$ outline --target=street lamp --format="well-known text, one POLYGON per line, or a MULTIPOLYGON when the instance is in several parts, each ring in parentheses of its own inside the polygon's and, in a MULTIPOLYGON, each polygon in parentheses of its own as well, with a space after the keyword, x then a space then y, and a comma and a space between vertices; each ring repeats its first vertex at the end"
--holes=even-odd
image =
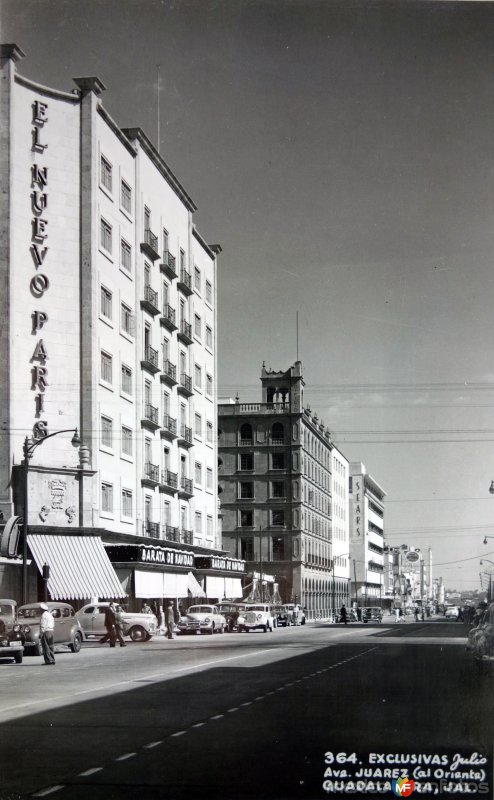
POLYGON ((23 460, 22 464, 24 468, 23 528, 22 579, 23 605, 27 603, 27 542, 28 518, 29 462, 35 450, 48 439, 60 434, 65 433, 72 432, 73 436, 70 443, 75 447, 80 447, 81 441, 77 429, 66 429, 45 435, 41 438, 37 439, 30 439, 26 436, 23 445, 23 460))

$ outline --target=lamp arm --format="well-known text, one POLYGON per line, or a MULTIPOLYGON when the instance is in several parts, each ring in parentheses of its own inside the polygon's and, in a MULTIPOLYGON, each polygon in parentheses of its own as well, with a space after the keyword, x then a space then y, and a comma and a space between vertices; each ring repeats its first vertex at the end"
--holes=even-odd
POLYGON ((29 445, 27 443, 28 441, 27 436, 24 443, 24 454, 25 458, 29 458, 35 450, 38 447, 42 444, 48 439, 60 434, 68 432, 73 432, 77 433, 77 428, 73 429, 66 429, 54 432, 46 435, 39 439, 34 441, 29 445))

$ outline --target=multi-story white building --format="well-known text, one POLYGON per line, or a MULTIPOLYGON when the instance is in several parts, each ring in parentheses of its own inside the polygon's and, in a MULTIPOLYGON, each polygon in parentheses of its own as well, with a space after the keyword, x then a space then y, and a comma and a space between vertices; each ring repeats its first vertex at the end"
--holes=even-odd
MULTIPOLYGON (((15 45, 3 45, 1 53, 1 164, 0 231, 2 292, 0 298, 2 355, 0 375, 2 437, 0 441, 0 505, 5 521, 23 513, 22 472, 23 442, 26 435, 36 444, 29 470, 29 517, 30 551, 38 558, 35 534, 91 531, 112 545, 112 561, 129 593, 141 597, 183 596, 196 554, 202 555, 200 577, 206 572, 204 556, 221 548, 217 509, 216 388, 216 260, 221 247, 208 244, 194 226, 194 203, 142 129, 120 129, 99 100, 105 86, 96 78, 75 79, 76 88, 67 93, 38 85, 18 74, 16 64, 23 55, 15 45), (66 434, 48 437, 55 432, 77 428, 83 443, 77 465, 66 434), (118 560, 116 544, 136 546, 118 560), (135 561, 153 563, 144 570, 135 570, 135 561)), ((35 573, 31 573, 30 595, 35 594, 35 573)), ((57 560, 56 547, 50 547, 50 558, 57 560)))
POLYGON ((384 576, 384 504, 385 492, 367 471, 365 465, 359 462, 350 463, 350 547, 353 572, 353 586, 354 600, 360 605, 382 605, 385 593, 384 576))
POLYGON ((351 580, 350 527, 349 498, 349 463, 345 456, 334 445, 331 451, 332 463, 331 475, 332 485, 332 550, 334 587, 333 608, 339 610, 343 603, 348 607, 351 600, 350 594, 351 580))

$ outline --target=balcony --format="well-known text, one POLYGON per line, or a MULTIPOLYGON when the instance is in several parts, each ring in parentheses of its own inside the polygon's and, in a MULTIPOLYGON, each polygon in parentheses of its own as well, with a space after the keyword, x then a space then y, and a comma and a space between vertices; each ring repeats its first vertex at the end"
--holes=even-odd
POLYGON ((176 318, 176 313, 174 308, 169 305, 165 305, 163 309, 163 313, 160 319, 160 324, 167 329, 172 332, 177 329, 176 318))
POLYGON ((160 524, 146 520, 143 524, 143 535, 158 539, 160 536, 160 524))
POLYGON ((165 438, 172 441, 177 437, 177 420, 165 414, 163 418, 163 423, 160 435, 161 435, 161 438, 165 438))
POLYGON ((144 466, 144 476, 141 480, 141 484, 150 488, 153 488, 160 484, 159 466, 146 462, 144 466))
POLYGON ((158 298, 158 293, 152 289, 150 285, 146 284, 144 287, 144 298, 140 302, 141 309, 144 309, 154 317, 159 313, 158 298))
POLYGON ((180 382, 177 388, 177 392, 185 397, 189 397, 193 395, 192 382, 192 378, 184 373, 181 373, 180 378, 180 382))
POLYGON ((193 545, 193 531, 184 529, 182 529, 181 534, 181 540, 183 544, 193 545))
POLYGON ((285 444, 285 439, 283 438, 271 438, 270 443, 274 446, 284 446, 285 444))
POLYGON ((158 241, 157 236, 149 229, 144 230, 144 239, 140 246, 141 252, 145 253, 153 262, 159 258, 158 241))
POLYGON ((158 417, 158 409, 150 404, 146 402, 144 409, 144 414, 141 420, 141 425, 149 430, 153 432, 157 430, 161 426, 158 417))
POLYGON ((165 540, 178 543, 180 542, 180 534, 178 528, 170 525, 165 525, 165 540))
POLYGON ((163 253, 163 259, 160 265, 160 271, 167 277, 171 280, 177 277, 176 263, 176 259, 169 251, 165 250, 163 253))
POLYGON ((193 495, 193 485, 192 480, 184 477, 182 477, 180 482, 180 486, 178 490, 178 494, 179 498, 186 499, 190 499, 193 495))
POLYGON ((174 495, 176 493, 178 486, 178 474, 166 469, 162 471, 161 480, 159 488, 159 491, 174 495))
POLYGON ((268 416, 282 414, 290 414, 290 403, 236 403, 232 405, 220 405, 218 409, 219 416, 223 416, 261 414, 268 416))
POLYGON ((192 327, 189 323, 184 320, 181 320, 179 329, 177 335, 178 339, 184 343, 188 345, 193 344, 192 331, 192 327))
POLYGON ((178 383, 176 375, 176 366, 168 360, 165 360, 163 366, 162 375, 161 373, 160 380, 161 382, 166 384, 171 387, 175 386, 178 383))
POLYGON ((178 438, 178 444, 184 447, 189 448, 193 446, 192 433, 192 429, 184 425, 182 425, 180 430, 180 434, 178 438))
POLYGON ((190 296, 193 292, 191 275, 183 268, 181 268, 179 277, 177 282, 177 286, 185 295, 190 296))
POLYGON ((145 348, 144 359, 141 360, 141 368, 145 369, 153 375, 160 371, 158 363, 158 351, 153 348, 148 344, 145 348))

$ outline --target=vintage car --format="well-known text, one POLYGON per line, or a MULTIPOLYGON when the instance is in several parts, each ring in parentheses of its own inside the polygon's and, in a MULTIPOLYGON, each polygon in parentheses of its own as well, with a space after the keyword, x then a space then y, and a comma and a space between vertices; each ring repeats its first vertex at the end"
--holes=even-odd
POLYGON ((382 623, 383 612, 381 607, 362 607, 362 620, 364 623, 375 622, 382 623))
POLYGON ((228 633, 238 629, 239 621, 242 622, 246 606, 244 603, 220 602, 217 605, 218 612, 224 616, 226 620, 226 625, 225 629, 228 633))
POLYGON ((177 625, 177 631, 180 635, 201 633, 206 634, 223 633, 227 626, 227 622, 225 616, 219 612, 218 607, 214 605, 202 604, 190 606, 185 615, 181 617, 177 625))
MULTIPOLYGON (((123 636, 129 636, 132 641, 146 641, 150 639, 157 633, 158 627, 158 622, 156 617, 153 613, 129 612, 124 610, 120 612, 123 623, 123 636)), ((94 637, 103 637, 106 633, 105 622, 105 612, 109 605, 109 602, 102 602, 95 604, 88 604, 82 607, 75 615, 82 629, 85 640, 94 637)))
POLYGON ((293 604, 285 604, 283 607, 291 618, 290 625, 304 625, 306 621, 305 613, 301 607, 297 604, 293 604))
MULTIPOLYGON (((72 652, 76 653, 80 651, 83 638, 83 633, 78 621, 75 616, 73 608, 69 604, 49 601, 47 605, 55 620, 54 633, 54 645, 67 645, 72 652)), ((19 607, 17 614, 17 624, 19 625, 24 645, 24 651, 26 655, 42 655, 42 650, 40 639, 40 621, 43 611, 38 602, 19 607)))
POLYGON ((292 614, 283 605, 279 605, 273 607, 276 618, 276 627, 289 627, 292 623, 292 614))
POLYGON ((458 620, 460 616, 460 610, 458 606, 454 606, 450 605, 452 606, 446 606, 444 614, 445 619, 451 619, 458 620))
POLYGON ((277 625, 277 619, 275 607, 270 604, 259 603, 261 604, 246 604, 244 617, 242 622, 239 622, 238 628, 240 632, 248 632, 251 630, 261 629, 265 632, 273 630, 277 625))
POLYGON ((0 599, 0 632, 9 632, 13 627, 15 623, 17 603, 11 599, 0 599))

